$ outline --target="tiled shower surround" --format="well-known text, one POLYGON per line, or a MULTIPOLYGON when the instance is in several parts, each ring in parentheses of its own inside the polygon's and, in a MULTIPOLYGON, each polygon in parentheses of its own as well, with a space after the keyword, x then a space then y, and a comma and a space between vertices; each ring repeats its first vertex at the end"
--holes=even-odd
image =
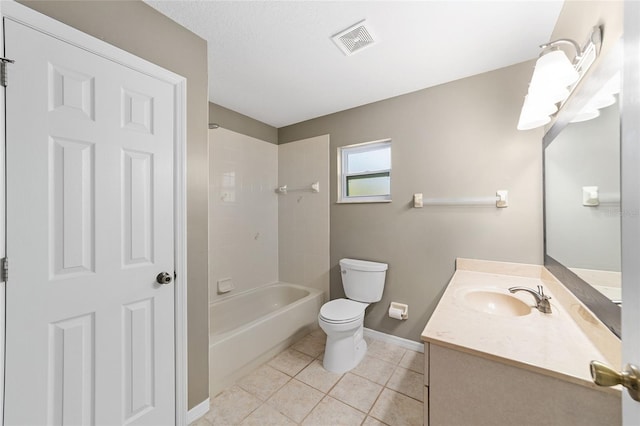
POLYGON ((234 425, 323 425, 423 425, 423 377, 424 355, 392 344, 367 338, 369 352, 356 368, 344 374, 337 374, 326 371, 322 366, 325 336, 322 330, 316 330, 240 380, 233 386, 212 398, 210 411, 191 426, 234 425))
POLYGON ((273 144, 222 128, 218 128, 209 132, 210 193, 209 242, 210 247, 209 286, 209 301, 213 302, 227 296, 279 281, 289 282, 323 290, 328 299, 329 280, 329 136, 326 135, 280 145, 273 144), (218 294, 217 282, 228 278, 232 280, 235 288, 231 293, 218 294), (308 188, 313 182, 319 182, 320 193, 295 189, 308 188), (277 194, 275 189, 285 184, 292 191, 287 194, 277 194))
POLYGON ((217 280, 231 278, 236 288, 227 295, 249 290, 260 285, 278 281, 278 196, 274 191, 277 185, 278 175, 278 146, 221 128, 210 131, 210 188, 209 201, 210 207, 209 228, 210 270, 209 301, 213 302, 226 295, 220 295, 217 290, 217 280))
POLYGON ((319 182, 320 193, 314 193, 307 191, 291 192, 287 195, 280 195, 278 200, 279 232, 279 277, 281 281, 304 285, 324 291, 328 297, 329 289, 329 136, 325 135, 280 145, 278 147, 278 174, 280 186, 285 184, 290 188, 307 188, 312 182, 319 182))

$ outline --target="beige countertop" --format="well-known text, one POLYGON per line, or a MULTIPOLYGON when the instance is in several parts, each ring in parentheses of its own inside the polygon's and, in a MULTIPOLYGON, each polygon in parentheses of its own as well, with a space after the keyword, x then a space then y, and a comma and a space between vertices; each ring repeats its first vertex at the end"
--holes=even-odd
MULTIPOLYGON (((542 266, 462 259, 456 261, 456 271, 422 334, 423 341, 465 352, 607 392, 620 394, 620 387, 604 388, 596 386, 591 380, 589 364, 593 360, 599 360, 620 369, 620 340, 614 335, 559 282, 542 266), (546 294, 551 297, 552 314, 544 314, 533 307, 530 313, 520 316, 512 316, 481 312, 467 303, 464 297, 470 290, 482 290, 509 295, 508 287, 521 286, 536 289, 538 285, 542 285, 546 294)), ((516 292, 513 296, 530 306, 536 305, 533 296, 524 292, 516 292)))

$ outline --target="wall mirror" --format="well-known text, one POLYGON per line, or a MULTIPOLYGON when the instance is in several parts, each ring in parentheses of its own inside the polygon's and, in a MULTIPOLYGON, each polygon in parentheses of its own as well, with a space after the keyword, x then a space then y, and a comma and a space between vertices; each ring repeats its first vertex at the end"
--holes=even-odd
POLYGON ((620 117, 619 98, 622 42, 620 40, 595 67, 563 108, 557 120, 544 137, 544 209, 545 231, 545 266, 612 330, 620 338, 621 274, 621 254, 620 153, 620 117))

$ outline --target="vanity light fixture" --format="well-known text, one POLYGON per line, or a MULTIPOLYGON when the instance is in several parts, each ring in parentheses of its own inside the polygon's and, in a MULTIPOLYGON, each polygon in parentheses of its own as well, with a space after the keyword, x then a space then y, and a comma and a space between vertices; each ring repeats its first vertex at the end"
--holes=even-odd
POLYGON ((598 56, 600 49, 602 37, 602 26, 596 26, 592 31, 585 46, 581 48, 579 44, 570 39, 559 39, 540 46, 542 51, 536 63, 527 94, 525 98, 517 127, 520 130, 528 130, 542 126, 550 122, 552 117, 564 103, 583 76, 598 56), (570 45, 576 52, 575 56, 571 62, 565 52, 558 47, 562 45, 570 45))
POLYGON ((615 104, 617 100, 615 96, 620 93, 621 85, 621 76, 619 70, 595 95, 576 115, 570 122, 575 123, 586 121, 596 118, 600 115, 600 110, 615 104))

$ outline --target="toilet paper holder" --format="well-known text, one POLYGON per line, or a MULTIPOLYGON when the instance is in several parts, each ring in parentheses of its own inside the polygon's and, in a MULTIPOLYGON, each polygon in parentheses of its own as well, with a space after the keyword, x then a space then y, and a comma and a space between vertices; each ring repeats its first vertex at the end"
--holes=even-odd
POLYGON ((406 320, 408 317, 408 306, 409 305, 395 302, 391 302, 388 313, 391 318, 402 320, 406 320))

